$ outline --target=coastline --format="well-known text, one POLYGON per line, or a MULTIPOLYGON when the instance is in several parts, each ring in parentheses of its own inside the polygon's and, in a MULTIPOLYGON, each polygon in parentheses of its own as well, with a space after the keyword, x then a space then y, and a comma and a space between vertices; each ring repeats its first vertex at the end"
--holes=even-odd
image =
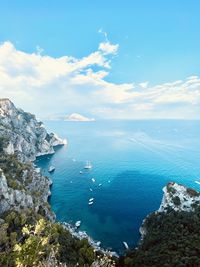
POLYGON ((117 257, 118 259, 119 255, 116 252, 107 250, 108 249, 103 249, 101 246, 101 241, 95 241, 85 232, 87 231, 77 231, 77 228, 72 225, 72 224, 65 222, 57 222, 64 227, 64 229, 68 230, 71 234, 71 235, 80 240, 85 239, 87 239, 89 244, 93 247, 95 251, 99 251, 108 256, 113 257, 117 257))

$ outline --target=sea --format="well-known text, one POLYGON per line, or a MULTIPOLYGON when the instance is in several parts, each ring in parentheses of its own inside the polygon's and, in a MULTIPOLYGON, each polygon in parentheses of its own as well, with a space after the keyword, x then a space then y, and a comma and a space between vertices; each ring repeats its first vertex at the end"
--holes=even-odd
POLYGON ((52 194, 48 201, 56 215, 57 221, 62 222, 69 222, 73 224, 77 221, 81 221, 80 230, 85 231, 96 241, 101 241, 102 248, 107 248, 122 254, 124 250, 124 241, 131 247, 136 247, 140 238, 139 229, 144 218, 150 213, 158 209, 163 195, 162 189, 168 182, 173 181, 200 190, 200 185, 196 182, 200 181, 200 121, 172 120, 101 120, 103 121, 85 122, 59 121, 46 121, 45 126, 48 131, 57 133, 60 137, 68 140, 67 146, 57 147, 55 154, 38 157, 35 162, 45 175, 49 176, 53 183, 51 190, 52 194), (88 170, 83 169, 87 160, 91 161, 92 169, 88 170), (54 172, 50 174, 47 169, 52 165, 56 168, 54 172), (92 204, 88 204, 92 197, 92 204))

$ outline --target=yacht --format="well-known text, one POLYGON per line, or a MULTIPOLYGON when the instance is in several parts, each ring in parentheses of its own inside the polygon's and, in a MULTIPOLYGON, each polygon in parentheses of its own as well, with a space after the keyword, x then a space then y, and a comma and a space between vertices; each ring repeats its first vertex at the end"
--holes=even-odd
POLYGON ((128 251, 129 247, 128 245, 127 242, 123 241, 124 248, 125 247, 128 251))
POLYGON ((54 171, 55 171, 55 167, 54 166, 50 166, 48 170, 49 173, 50 171, 50 173, 54 171))
POLYGON ((90 161, 87 161, 85 167, 84 165, 84 169, 91 169, 92 167, 92 165, 90 161))

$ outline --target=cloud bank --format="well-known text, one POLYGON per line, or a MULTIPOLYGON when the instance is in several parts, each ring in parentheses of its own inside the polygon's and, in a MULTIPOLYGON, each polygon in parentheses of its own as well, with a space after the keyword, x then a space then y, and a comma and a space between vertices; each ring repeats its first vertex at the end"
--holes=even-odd
POLYGON ((111 65, 113 57, 118 54, 119 44, 112 44, 107 40, 99 44, 97 50, 82 58, 77 58, 69 56, 65 56, 57 58, 50 56, 41 54, 42 50, 37 48, 35 52, 29 53, 17 50, 11 42, 5 42, 0 45, 0 96, 9 98, 17 104, 18 106, 37 114, 41 118, 53 117, 68 113, 78 112, 97 118, 131 119, 154 118, 182 118, 193 119, 200 118, 200 78, 197 76, 192 76, 185 79, 151 86, 147 80, 140 83, 122 83, 108 82, 107 77, 112 70, 111 65))

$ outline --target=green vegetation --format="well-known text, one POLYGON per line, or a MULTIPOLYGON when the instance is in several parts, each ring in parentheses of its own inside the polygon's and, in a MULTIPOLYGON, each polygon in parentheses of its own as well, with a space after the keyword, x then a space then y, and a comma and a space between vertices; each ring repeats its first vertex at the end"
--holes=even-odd
POLYGON ((172 198, 172 200, 175 206, 180 206, 181 202, 179 197, 178 196, 174 196, 176 197, 172 198))
POLYGON ((26 164, 19 162, 16 155, 6 155, 2 153, 1 155, 0 153, 0 167, 3 171, 7 179, 8 186, 14 189, 22 190, 23 188, 25 191, 25 183, 22 178, 23 176, 23 172, 27 170, 28 171, 30 167, 30 164, 26 164))
MULTIPOLYGON (((47 266, 59 266, 59 263, 66 263, 68 267, 72 267, 77 266, 77 262, 81 266, 89 267, 96 259, 103 258, 103 255, 97 252, 91 247, 86 239, 80 240, 75 238, 65 229, 59 223, 52 223, 48 221, 43 217, 37 214, 32 211, 19 213, 12 211, 3 215, 4 221, 0 226, 0 266, 18 267, 47 266)), ((103 266, 114 266, 108 257, 107 260, 107 265, 103 266)))
POLYGON ((200 208, 198 205, 194 212, 176 212, 171 210, 166 213, 154 213, 149 216, 145 222, 145 226, 147 230, 147 234, 138 249, 132 250, 127 253, 125 257, 120 260, 124 263, 120 266, 133 267, 139 266, 146 267, 150 266, 159 267, 200 267, 200 208))
POLYGON ((169 182, 167 185, 167 192, 171 194, 175 194, 176 192, 175 188, 173 188, 170 184, 169 182))

